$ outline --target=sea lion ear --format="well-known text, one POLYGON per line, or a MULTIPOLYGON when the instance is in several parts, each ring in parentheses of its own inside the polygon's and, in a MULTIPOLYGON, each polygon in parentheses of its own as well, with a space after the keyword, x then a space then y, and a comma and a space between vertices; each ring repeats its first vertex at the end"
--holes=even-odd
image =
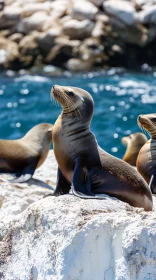
POLYGON ((82 102, 85 102, 83 97, 81 97, 82 102))
POLYGON ((52 132, 53 128, 51 128, 47 130, 49 131, 47 132, 52 132))

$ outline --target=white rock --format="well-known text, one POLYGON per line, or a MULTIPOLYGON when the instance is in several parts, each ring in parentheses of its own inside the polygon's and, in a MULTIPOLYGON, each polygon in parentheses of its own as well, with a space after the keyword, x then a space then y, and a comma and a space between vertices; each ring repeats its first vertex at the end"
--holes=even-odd
POLYGON ((96 6, 88 1, 83 0, 85 1, 80 1, 74 2, 71 13, 73 18, 78 20, 82 20, 87 19, 94 20, 96 13, 97 15, 98 10, 96 6))
POLYGON ((49 52, 49 51, 54 45, 54 39, 61 34, 61 28, 57 26, 54 26, 54 27, 45 32, 42 32, 40 36, 37 39, 37 41, 39 45, 40 49, 44 50, 45 51, 49 52))
POLYGON ((65 22, 64 22, 63 26, 63 30, 65 34, 69 36, 70 38, 81 39, 90 36, 91 33, 94 26, 94 23, 91 21, 87 19, 82 21, 78 21, 78 20, 73 19, 65 22))
POLYGON ((22 12, 22 16, 25 17, 29 16, 37 12, 43 11, 47 13, 48 13, 51 7, 51 3, 52 2, 48 1, 44 3, 24 3, 23 9, 22 12))
POLYGON ((19 24, 17 30, 22 33, 26 33, 26 34, 33 30, 42 31, 43 26, 45 23, 45 22, 50 20, 51 22, 51 18, 44 12, 37 12, 32 15, 32 16, 22 19, 19 24))
POLYGON ((119 0, 111 0, 109 1, 105 1, 103 5, 105 11, 111 16, 113 16, 120 20, 127 25, 133 25, 134 23, 135 8, 134 7, 132 3, 127 1, 119 0))
POLYGON ((109 198, 100 201, 96 200, 86 200, 77 198, 71 195, 65 195, 58 197, 49 197, 41 200, 29 206, 23 213, 19 215, 11 222, 4 225, 1 229, 1 234, 0 249, 2 253, 0 258, 1 262, 1 280, 9 280, 13 279, 24 280, 36 279, 41 280, 113 280, 132 280, 155 279, 156 263, 156 212, 147 213, 140 209, 134 208, 118 200, 109 198))
POLYGON ((107 1, 105 0, 90 0, 90 3, 91 1, 94 5, 99 6, 101 6, 102 5, 104 1, 107 1))
POLYGON ((138 13, 137 12, 135 19, 136 17, 136 20, 144 24, 156 24, 156 5, 154 5, 150 7, 149 8, 138 13))
POLYGON ((97 38, 101 36, 101 34, 102 36, 104 32, 103 23, 101 21, 97 21, 92 31, 92 37, 97 37, 97 38))
POLYGON ((18 7, 14 7, 10 6, 11 7, 6 7, 4 10, 3 14, 6 20, 17 20, 21 17, 20 16, 22 9, 18 7))
POLYGON ((50 14, 53 19, 56 19, 66 15, 68 10, 68 8, 71 4, 71 1, 65 0, 59 0, 51 2, 51 9, 52 9, 50 14))
POLYGON ((100 21, 104 23, 104 24, 108 24, 110 21, 109 17, 103 13, 102 14, 101 12, 97 14, 96 17, 96 21, 100 21))
POLYGON ((156 4, 156 0, 133 0, 136 5, 141 7, 142 6, 146 5, 147 4, 152 4, 150 5, 155 4, 156 4))

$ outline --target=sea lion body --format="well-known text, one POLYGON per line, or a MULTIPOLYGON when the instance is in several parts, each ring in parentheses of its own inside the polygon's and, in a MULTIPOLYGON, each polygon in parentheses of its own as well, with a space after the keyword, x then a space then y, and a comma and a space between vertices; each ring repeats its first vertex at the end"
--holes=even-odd
POLYGON ((64 97, 64 91, 73 91, 77 98, 69 100, 69 108, 67 105, 67 101, 70 96, 65 97, 65 103, 62 114, 58 118, 53 127, 53 144, 54 152, 59 168, 58 173, 59 173, 57 186, 54 194, 65 193, 69 192, 70 187, 72 184, 77 191, 87 195, 94 196, 97 194, 105 194, 116 197, 136 207, 142 207, 148 211, 152 210, 152 197, 147 185, 143 178, 130 165, 119 159, 109 154, 100 148, 94 135, 90 130, 90 123, 93 111, 93 101, 90 95, 85 90, 69 87, 54 86, 53 93, 63 107, 62 92, 64 97), (65 185, 66 189, 64 191, 63 189, 65 185), (75 110, 79 110, 76 113, 75 110))
POLYGON ((18 178, 11 182, 25 182, 31 178, 36 168, 40 167, 46 158, 49 150, 52 139, 52 131, 53 125, 47 123, 43 123, 35 126, 30 130, 28 132, 23 138, 15 140, 0 140, 0 173, 16 173, 18 178))
POLYGON ((148 140, 146 136, 142 133, 136 132, 138 133, 131 134, 128 136, 122 137, 122 143, 127 147, 126 150, 126 151, 123 157, 123 160, 130 164, 130 165, 135 166, 136 166, 136 162, 139 152, 142 147, 148 140))
POLYGON ((142 127, 150 133, 150 135, 151 139, 145 143, 145 144, 141 149, 138 156, 136 166, 137 164, 137 169, 138 171, 149 185, 150 183, 151 177, 153 176, 152 186, 151 184, 150 186, 152 193, 156 194, 156 114, 148 114, 146 115, 140 115, 138 119, 138 121, 139 125, 144 126, 142 127))

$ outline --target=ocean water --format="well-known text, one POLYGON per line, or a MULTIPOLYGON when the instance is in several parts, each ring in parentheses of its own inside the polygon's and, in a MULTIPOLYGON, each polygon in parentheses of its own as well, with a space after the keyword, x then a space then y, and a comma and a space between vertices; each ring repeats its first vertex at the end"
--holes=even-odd
POLYGON ((13 73, 1 74, 0 79, 0 139, 16 139, 23 136, 30 128, 39 123, 46 122, 54 123, 61 111, 61 108, 51 103, 50 98, 50 92, 51 88, 54 84, 63 85, 68 85, 82 88, 88 91, 93 96, 95 106, 93 120, 92 118, 91 129, 95 135, 100 146, 108 152, 120 158, 123 156, 125 149, 121 142, 121 138, 126 135, 140 131, 140 129, 137 124, 137 118, 139 114, 146 114, 156 112, 156 72, 139 73, 129 72, 119 69, 111 69, 107 71, 93 72, 85 74, 72 75, 66 71, 61 77, 49 77, 45 75, 31 75, 23 72, 22 75, 16 75, 13 73))

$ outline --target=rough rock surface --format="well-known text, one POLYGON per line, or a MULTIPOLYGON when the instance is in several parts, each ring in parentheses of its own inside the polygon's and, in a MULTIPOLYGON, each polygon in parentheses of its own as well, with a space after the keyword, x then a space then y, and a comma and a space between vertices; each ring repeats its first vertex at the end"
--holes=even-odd
MULTIPOLYGON (((60 280, 122 280, 154 280, 156 276, 156 211, 150 212, 144 212, 143 209, 135 208, 114 198, 110 198, 107 196, 102 200, 86 200, 77 198, 70 194, 58 197, 49 197, 42 199, 43 195, 50 191, 36 185, 19 184, 15 186, 11 185, 7 187, 8 183, 2 183, 8 176, 1 176, 1 188, 5 199, 1 207, 0 213, 4 212, 0 219, 1 223, 0 228, 0 280, 51 280, 55 279, 60 280)), ((53 180, 55 181, 57 167, 52 150, 49 155, 43 166, 36 172, 34 177, 53 184, 53 180)), ((153 197, 155 209, 156 209, 156 197, 153 197)))

